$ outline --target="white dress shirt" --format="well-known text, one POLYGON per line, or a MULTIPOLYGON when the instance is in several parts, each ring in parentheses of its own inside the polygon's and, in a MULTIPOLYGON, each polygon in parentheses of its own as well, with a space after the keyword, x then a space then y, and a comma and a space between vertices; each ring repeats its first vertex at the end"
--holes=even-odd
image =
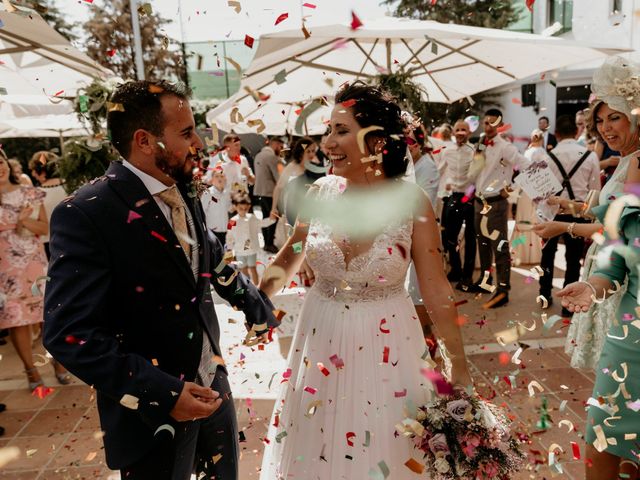
POLYGON ((432 204, 435 208, 440 177, 436 164, 432 157, 428 154, 425 154, 414 163, 415 179, 416 183, 426 192, 432 204))
MULTIPOLYGON (((570 180, 571 186, 576 200, 585 200, 590 190, 600 191, 601 187, 600 180, 600 169, 598 156, 592 151, 570 180)), ((568 174, 588 149, 584 146, 580 145, 575 139, 563 139, 551 152, 556 156, 568 174)), ((561 173, 552 158, 546 157, 551 170, 561 183, 563 179, 561 173)), ((569 199, 568 189, 564 189, 560 197, 569 199)))
POLYGON ((239 184, 246 191, 248 191, 248 178, 241 172, 245 167, 251 171, 247 158, 243 155, 239 156, 239 163, 230 158, 227 151, 223 151, 214 156, 212 163, 215 164, 221 162, 222 164, 222 169, 226 178, 226 187, 224 188, 232 192, 234 185, 239 184))
POLYGON ((137 176, 143 183, 157 204, 170 225, 173 229, 173 225, 171 217, 171 208, 157 195, 171 187, 169 187, 157 179, 142 171, 126 160, 123 160, 123 166, 127 168, 137 176))
POLYGON ((207 228, 215 232, 226 232, 229 219, 228 215, 231 207, 231 196, 229 190, 225 188, 223 191, 218 190, 215 186, 211 186, 203 193, 200 200, 205 214, 205 219, 207 228))
POLYGON ((529 165, 529 161, 522 155, 514 145, 507 141, 498 134, 492 139, 495 145, 488 145, 484 151, 485 157, 485 163, 476 180, 476 195, 486 198, 490 198, 500 195, 501 190, 512 185, 512 177, 515 169, 519 170, 525 168, 529 165))
POLYGON ((450 185, 451 189, 445 193, 448 195, 452 193, 464 193, 471 183, 469 176, 469 170, 473 160, 474 152, 473 146, 469 143, 465 143, 461 145, 454 143, 441 151, 438 155, 439 159, 438 166, 444 185, 450 185))
POLYGON ((236 255, 249 255, 256 254, 260 248, 258 235, 261 228, 274 224, 275 220, 269 217, 264 219, 260 219, 251 213, 247 213, 244 217, 237 215, 233 216, 231 220, 232 227, 227 231, 226 241, 228 248, 233 250, 236 255))

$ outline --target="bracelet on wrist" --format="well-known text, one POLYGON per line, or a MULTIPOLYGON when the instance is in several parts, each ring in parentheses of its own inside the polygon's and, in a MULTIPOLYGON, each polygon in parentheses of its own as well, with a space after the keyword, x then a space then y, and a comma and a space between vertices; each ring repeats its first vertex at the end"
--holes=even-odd
POLYGON ((570 236, 572 238, 577 238, 577 237, 574 233, 574 229, 576 225, 576 222, 573 222, 569 224, 567 228, 567 232, 570 236))

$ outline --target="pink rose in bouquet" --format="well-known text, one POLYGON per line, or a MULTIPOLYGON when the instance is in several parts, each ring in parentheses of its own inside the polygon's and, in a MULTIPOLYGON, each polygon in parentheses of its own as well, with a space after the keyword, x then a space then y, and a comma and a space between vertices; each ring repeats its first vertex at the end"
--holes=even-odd
POLYGON ((464 399, 459 399, 448 402, 446 408, 447 413, 455 420, 459 422, 463 422, 465 417, 466 411, 470 406, 469 402, 464 399))
POLYGON ((434 455, 438 455, 440 453, 445 455, 451 453, 447 442, 446 436, 442 433, 438 433, 431 438, 428 442, 429 448, 434 455))
POLYGON ((468 433, 462 437, 461 445, 463 453, 470 458, 475 457, 477 448, 481 443, 481 439, 476 435, 472 433, 468 433))

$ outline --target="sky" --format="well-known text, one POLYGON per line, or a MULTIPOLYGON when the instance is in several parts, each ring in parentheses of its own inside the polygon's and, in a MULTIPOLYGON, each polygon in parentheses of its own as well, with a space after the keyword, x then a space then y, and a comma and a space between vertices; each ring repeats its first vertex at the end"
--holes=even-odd
MULTIPOLYGON (((314 25, 337 23, 350 23, 352 10, 363 20, 383 16, 389 10, 387 6, 379 6, 380 0, 238 0, 234 1, 224 0, 148 0, 154 10, 166 18, 175 20, 165 31, 167 35, 180 41, 195 42, 230 39, 234 40, 243 39, 247 35, 257 38, 263 33, 301 28, 303 16, 308 28, 314 25), (288 18, 275 26, 276 19, 284 13, 288 14, 288 18), (230 3, 239 3, 241 10, 238 14, 230 3), (302 6, 304 2, 316 7, 302 6), (181 33, 181 17, 184 37, 181 33)), ((62 12, 81 22, 90 16, 90 9, 101 8, 108 0, 94 0, 90 3, 86 0, 56 0, 62 12)))

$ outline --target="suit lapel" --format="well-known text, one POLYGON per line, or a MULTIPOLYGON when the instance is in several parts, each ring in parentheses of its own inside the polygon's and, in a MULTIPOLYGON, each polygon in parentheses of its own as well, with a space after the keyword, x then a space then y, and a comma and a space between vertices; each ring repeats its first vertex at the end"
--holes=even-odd
POLYGON ((110 186, 127 205, 130 211, 129 217, 140 215, 140 220, 149 228, 149 241, 158 241, 163 245, 169 255, 174 261, 179 270, 190 284, 195 288, 195 280, 190 266, 175 234, 156 202, 142 182, 135 174, 118 162, 112 162, 106 174, 109 179, 110 186))

